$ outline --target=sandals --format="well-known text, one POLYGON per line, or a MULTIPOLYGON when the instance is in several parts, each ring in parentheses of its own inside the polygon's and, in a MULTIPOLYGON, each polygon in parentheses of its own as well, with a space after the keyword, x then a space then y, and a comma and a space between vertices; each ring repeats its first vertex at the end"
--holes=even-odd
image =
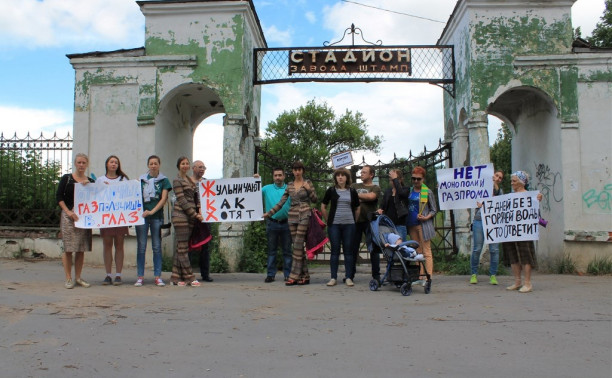
POLYGON ((298 284, 298 281, 290 278, 285 282, 286 287, 287 286, 293 286, 298 284))
POLYGON ((298 285, 309 285, 310 281, 310 279, 302 278, 303 279, 299 279, 297 282, 298 285))
POLYGON ((197 280, 195 280, 191 282, 190 285, 190 286, 195 287, 200 287, 201 285, 199 281, 197 280))

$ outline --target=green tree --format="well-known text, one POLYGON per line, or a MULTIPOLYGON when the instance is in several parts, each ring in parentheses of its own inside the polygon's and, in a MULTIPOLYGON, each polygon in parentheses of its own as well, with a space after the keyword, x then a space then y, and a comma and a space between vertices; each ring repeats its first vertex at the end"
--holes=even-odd
POLYGON ((592 33, 592 35, 586 39, 593 47, 606 48, 612 48, 612 0, 605 0, 605 8, 604 12, 592 33))
POLYGON ((512 167, 511 164, 511 144, 512 136, 510 131, 506 124, 502 123, 499 131, 498 132, 496 140, 490 149, 491 162, 494 164, 495 169, 501 169, 504 173, 504 179, 501 185, 505 193, 510 193, 511 190, 510 185, 510 176, 512 167))
MULTIPOLYGON (((277 160, 274 165, 280 165, 287 170, 293 161, 301 160, 307 168, 306 176, 315 182, 319 194, 323 189, 319 183, 331 181, 331 155, 350 150, 379 152, 382 141, 381 137, 368 135, 366 121, 360 112, 353 112, 347 109, 344 114, 337 116, 332 108, 325 103, 316 103, 314 99, 309 101, 306 105, 294 110, 286 111, 279 115, 276 120, 270 122, 265 135, 264 149, 277 160)), ((262 172, 265 181, 267 172, 262 172)))

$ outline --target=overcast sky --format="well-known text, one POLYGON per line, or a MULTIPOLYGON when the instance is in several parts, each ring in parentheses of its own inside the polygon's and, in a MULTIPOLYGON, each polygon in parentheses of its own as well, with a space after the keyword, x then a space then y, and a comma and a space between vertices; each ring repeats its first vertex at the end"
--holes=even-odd
MULTIPOLYGON (((133 48, 144 46, 144 18, 135 0, 0 0, 0 131, 8 138, 16 133, 23 138, 28 131, 34 136, 56 132, 61 136, 72 130, 74 91, 74 72, 65 54, 133 48)), ((350 0, 253 0, 269 47, 320 46, 326 41, 337 41, 352 23, 362 30, 365 38, 370 41, 380 40, 387 45, 435 44, 456 2, 451 0, 350 0), (368 5, 390 11, 371 8, 356 3, 368 5)), ((333 84, 323 83, 263 85, 261 117, 262 134, 269 121, 273 120, 283 111, 297 108, 313 98, 327 102, 339 115, 347 109, 362 112, 368 123, 370 134, 384 136, 383 150, 380 156, 366 155, 367 162, 388 161, 393 155, 406 156, 411 149, 416 155, 425 146, 433 150, 443 135, 442 99, 443 91, 434 85, 409 83, 333 84)), ((208 118, 197 130, 195 137, 194 158, 204 160, 208 168, 207 178, 221 177, 222 141, 221 115, 208 118)), ((573 27, 581 26, 583 36, 589 35, 603 13, 605 0, 577 0, 572 9, 573 27)), ((93 172, 103 171, 103 167, 90 167, 93 172)), ((126 172, 133 177, 143 172, 126 172)), ((360 161, 362 153, 353 157, 360 161)), ((490 130, 494 140, 496 130, 490 130)))

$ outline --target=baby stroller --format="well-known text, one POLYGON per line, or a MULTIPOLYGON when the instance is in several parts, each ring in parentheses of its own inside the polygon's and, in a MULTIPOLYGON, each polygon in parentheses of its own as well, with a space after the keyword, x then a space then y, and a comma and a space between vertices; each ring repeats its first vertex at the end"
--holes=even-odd
POLYGON ((393 284, 400 289, 401 294, 405 296, 411 295, 412 291, 412 283, 419 280, 420 272, 422 266, 426 278, 424 289, 425 294, 429 294, 431 290, 431 275, 426 269, 423 256, 414 251, 420 246, 417 241, 404 241, 396 246, 388 241, 389 234, 394 234, 399 235, 397 230, 390 218, 384 215, 375 214, 370 224, 373 250, 374 253, 382 253, 387 261, 387 266, 385 274, 381 280, 372 279, 369 284, 370 291, 377 291, 379 287, 389 284, 393 284))

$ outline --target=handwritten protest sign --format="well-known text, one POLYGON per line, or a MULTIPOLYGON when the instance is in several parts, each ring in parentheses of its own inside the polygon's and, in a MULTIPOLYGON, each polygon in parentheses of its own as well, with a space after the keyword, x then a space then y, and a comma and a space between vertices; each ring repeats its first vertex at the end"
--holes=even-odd
POLYGON ((481 210, 485 240, 485 244, 514 241, 539 240, 539 202, 537 199, 538 191, 525 191, 527 192, 514 193, 493 197, 484 201, 481 210))
POLYGON ((493 183, 492 178, 494 173, 493 164, 485 164, 487 165, 469 166, 437 170, 438 192, 438 197, 441 210, 461 209, 472 208, 476 207, 476 202, 480 202, 493 196, 493 183))
POLYGON ((261 187, 261 178, 256 178, 248 177, 246 178, 241 178, 210 180, 204 180, 199 183, 198 187, 201 204, 201 213, 205 222, 242 222, 260 220, 263 214, 261 187))
POLYGON ((78 215, 79 220, 75 222, 75 226, 79 228, 104 228, 144 224, 142 197, 140 182, 137 180, 126 180, 112 185, 108 185, 101 183, 93 183, 85 185, 75 185, 75 189, 74 206, 73 211, 78 215))

